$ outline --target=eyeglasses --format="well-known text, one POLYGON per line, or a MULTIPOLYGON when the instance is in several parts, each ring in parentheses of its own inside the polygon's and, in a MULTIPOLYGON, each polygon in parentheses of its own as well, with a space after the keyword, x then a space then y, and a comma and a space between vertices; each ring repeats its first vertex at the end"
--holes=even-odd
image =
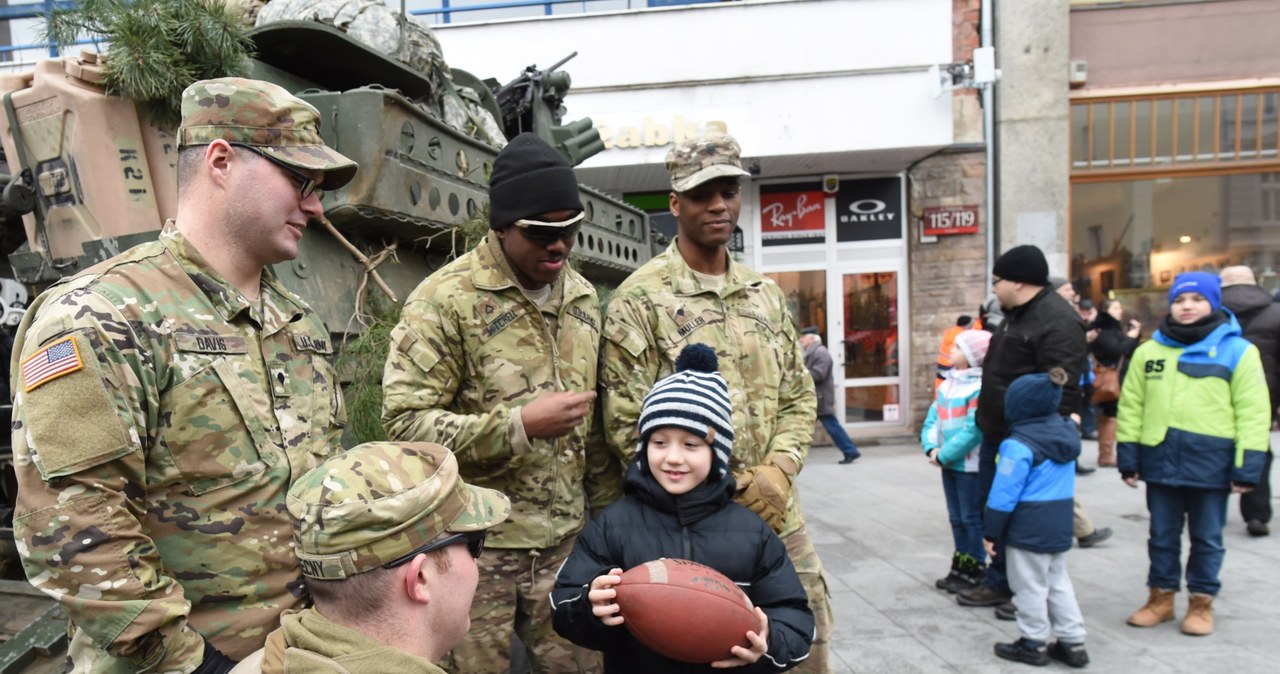
POLYGON ((287 164, 257 147, 240 143, 231 143, 231 145, 252 151, 280 168, 298 185, 300 197, 305 200, 313 194, 319 199, 323 198, 324 190, 320 188, 318 181, 287 164))
POLYGON ((514 224, 520 228, 525 238, 536 245, 547 246, 551 245, 558 241, 562 241, 567 244, 572 242, 581 228, 581 223, 585 217, 585 212, 579 212, 576 216, 559 222, 549 222, 527 219, 516 220, 514 224))
POLYGON ((390 569, 406 564, 420 554, 424 554, 458 544, 466 544, 468 551, 474 559, 478 559, 483 551, 487 531, 481 531, 457 533, 430 543, 390 562, 383 565, 383 569, 390 569))

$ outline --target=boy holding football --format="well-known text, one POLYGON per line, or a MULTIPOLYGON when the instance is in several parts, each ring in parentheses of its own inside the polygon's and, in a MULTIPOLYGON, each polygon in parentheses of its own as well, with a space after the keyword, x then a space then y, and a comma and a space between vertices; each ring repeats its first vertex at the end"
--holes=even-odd
POLYGON ((665 672, 709 672, 714 669, 739 668, 744 672, 780 672, 807 658, 815 624, 807 598, 781 541, 758 515, 732 501, 736 484, 728 464, 734 446, 730 398, 713 349, 703 343, 686 346, 675 363, 677 372, 657 383, 645 398, 639 424, 639 445, 635 461, 628 467, 624 498, 606 509, 580 532, 573 551, 558 574, 552 594, 553 623, 557 632, 577 645, 604 652, 606 674, 665 672), (628 632, 615 599, 623 569, 661 558, 686 559, 712 567, 742 587, 754 606, 761 628, 746 633, 729 657, 710 663, 680 663, 646 648, 628 632))

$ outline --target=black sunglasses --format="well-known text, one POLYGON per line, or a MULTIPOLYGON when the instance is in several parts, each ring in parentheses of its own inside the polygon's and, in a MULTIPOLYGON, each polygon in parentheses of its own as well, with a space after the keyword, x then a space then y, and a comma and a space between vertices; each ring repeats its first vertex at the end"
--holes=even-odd
POLYGON ((582 222, 585 218, 585 212, 581 211, 576 215, 566 220, 555 222, 548 222, 530 219, 518 219, 513 223, 520 229, 527 240, 536 245, 548 246, 560 241, 570 245, 581 228, 582 222))
POLYGON ((255 146, 238 143, 231 143, 231 145, 252 151, 285 171, 298 186, 300 197, 304 200, 313 194, 319 199, 323 198, 324 190, 319 188, 319 183, 314 179, 255 146))
POLYGON ((391 569, 407 563, 420 554, 425 554, 437 550, 443 549, 452 545, 465 543, 469 552, 473 558, 478 559, 483 551, 487 530, 458 533, 430 543, 390 562, 383 565, 383 569, 391 569))
POLYGON ((549 227, 523 226, 519 228, 525 238, 535 245, 546 246, 552 245, 558 241, 562 241, 567 244, 572 242, 581 228, 581 223, 564 227, 549 227))

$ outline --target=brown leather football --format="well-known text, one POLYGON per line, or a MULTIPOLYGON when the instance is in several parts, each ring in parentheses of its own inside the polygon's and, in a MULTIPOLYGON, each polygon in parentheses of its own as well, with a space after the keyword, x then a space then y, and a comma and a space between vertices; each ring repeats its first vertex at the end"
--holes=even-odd
POLYGON ((671 659, 691 663, 708 663, 732 657, 731 648, 736 645, 751 648, 745 635, 747 631, 759 631, 759 623, 748 597, 733 581, 710 567, 686 560, 665 558, 638 565, 624 572, 616 589, 616 600, 625 626, 637 640, 650 649, 671 659))

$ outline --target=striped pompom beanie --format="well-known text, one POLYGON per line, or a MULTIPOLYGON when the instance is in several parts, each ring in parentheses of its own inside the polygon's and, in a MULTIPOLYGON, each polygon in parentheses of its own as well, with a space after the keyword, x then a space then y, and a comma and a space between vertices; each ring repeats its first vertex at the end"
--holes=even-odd
POLYGON ((644 400, 639 423, 639 442, 637 457, 641 471, 649 474, 646 452, 649 436, 657 429, 665 427, 678 427, 705 439, 713 450, 712 476, 718 480, 727 475, 733 448, 732 405, 728 395, 726 380, 718 373, 718 361, 715 351, 708 345, 697 343, 684 347, 675 363, 676 372, 656 383, 644 400))

